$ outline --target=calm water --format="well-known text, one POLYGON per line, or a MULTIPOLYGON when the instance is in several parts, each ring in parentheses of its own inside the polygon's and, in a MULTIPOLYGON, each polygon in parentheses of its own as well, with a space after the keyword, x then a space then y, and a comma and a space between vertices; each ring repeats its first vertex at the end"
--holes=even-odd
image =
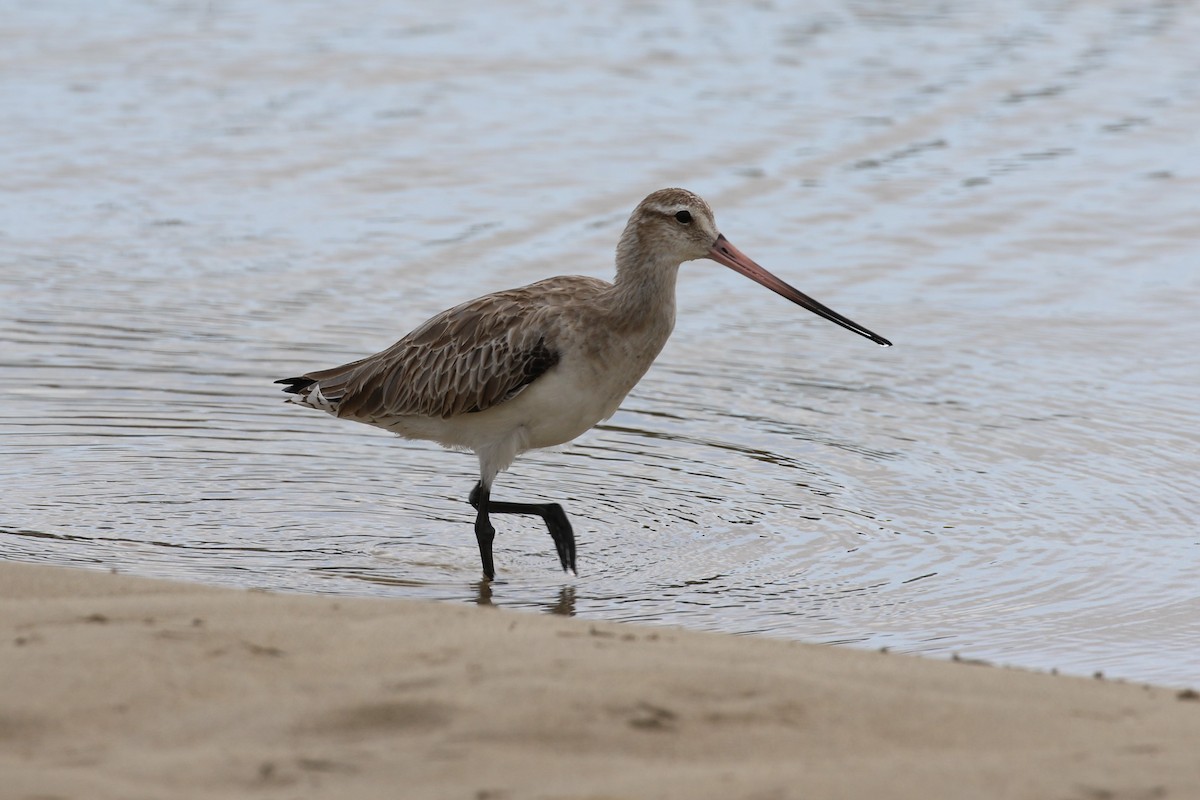
POLYGON ((1200 6, 1187 3, 760 3, 735 14, 717 2, 493 3, 75 2, 11 5, 0 21, 0 371, 0 544, 2 557, 279 590, 431 598, 849 644, 1177 684, 1200 682, 1200 313, 1200 6), (630 210, 652 188, 686 185, 712 202, 725 235, 751 256, 831 306, 897 342, 886 350, 808 314, 710 261, 682 269, 677 330, 659 361, 615 417, 568 448, 528 455, 498 482, 497 498, 562 500, 577 524, 581 577, 565 583, 544 530, 531 522, 499 517, 498 582, 484 595, 466 495, 476 477, 474 459, 282 404, 272 380, 377 351, 434 312, 473 295, 568 271, 609 276, 614 243, 630 210))

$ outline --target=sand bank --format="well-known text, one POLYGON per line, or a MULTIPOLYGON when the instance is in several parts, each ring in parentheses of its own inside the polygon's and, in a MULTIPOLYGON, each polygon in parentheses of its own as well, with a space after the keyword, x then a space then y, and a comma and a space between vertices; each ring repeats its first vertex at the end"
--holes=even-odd
POLYGON ((0 563, 0 798, 176 798, 285 797, 406 798, 889 798, 1200 798, 1200 703, 1180 691, 754 638, 704 634, 423 602, 278 595, 146 580, 90 571, 0 563))

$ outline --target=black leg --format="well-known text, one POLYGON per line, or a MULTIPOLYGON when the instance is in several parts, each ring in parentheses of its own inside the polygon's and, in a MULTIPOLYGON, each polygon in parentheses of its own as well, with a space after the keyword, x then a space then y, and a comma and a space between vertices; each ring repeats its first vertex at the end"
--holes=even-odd
POLYGON ((488 519, 488 513, 499 513, 537 515, 543 519, 553 540, 564 572, 576 573, 576 545, 572 527, 562 507, 555 503, 519 503, 490 501, 490 491, 479 482, 470 494, 470 504, 477 509, 476 533, 484 563, 484 570, 489 579, 493 578, 491 551, 491 543, 494 531, 488 519), (484 541, 480 533, 480 520, 484 521, 489 532, 485 553, 484 541))
POLYGON ((489 581, 493 580, 495 574, 492 551, 492 543, 494 539, 495 531, 489 520, 489 492, 480 482, 471 493, 470 498, 471 505, 477 509, 477 515, 475 525, 475 531, 479 548, 484 576, 489 581))

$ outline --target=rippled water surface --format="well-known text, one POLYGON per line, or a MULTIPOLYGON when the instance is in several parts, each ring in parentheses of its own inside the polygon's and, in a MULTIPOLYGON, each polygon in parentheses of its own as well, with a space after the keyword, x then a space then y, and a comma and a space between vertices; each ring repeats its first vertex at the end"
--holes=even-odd
POLYGON ((25 4, 0 19, 0 371, 0 544, 2 557, 273 589, 432 598, 850 644, 1178 684, 1200 682, 1200 361, 1200 55, 1200 7, 1190 3, 758 3, 740 10, 712 2, 459 3, 134 2, 25 4), (497 499, 560 499, 580 537, 580 578, 564 581, 544 530, 529 520, 497 517, 499 582, 482 588, 467 498, 475 459, 283 404, 272 380, 376 352, 436 311, 477 294, 564 272, 610 276, 613 246, 629 211, 652 188, 687 185, 712 202, 725 235, 759 262, 897 344, 886 350, 808 314, 710 261, 682 268, 677 330, 659 361, 614 417, 567 448, 527 455, 497 483, 497 499))

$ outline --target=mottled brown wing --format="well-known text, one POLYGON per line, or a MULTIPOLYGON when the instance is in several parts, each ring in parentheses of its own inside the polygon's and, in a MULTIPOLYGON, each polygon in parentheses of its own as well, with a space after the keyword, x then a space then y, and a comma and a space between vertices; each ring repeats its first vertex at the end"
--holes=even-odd
POLYGON ((582 291, 594 291, 604 284, 589 278, 558 279, 479 298, 438 314, 385 351, 354 363, 302 376, 306 384, 290 387, 287 391, 310 392, 314 383, 338 416, 369 422, 407 414, 446 418, 485 410, 511 398, 558 363, 562 308, 582 291))

